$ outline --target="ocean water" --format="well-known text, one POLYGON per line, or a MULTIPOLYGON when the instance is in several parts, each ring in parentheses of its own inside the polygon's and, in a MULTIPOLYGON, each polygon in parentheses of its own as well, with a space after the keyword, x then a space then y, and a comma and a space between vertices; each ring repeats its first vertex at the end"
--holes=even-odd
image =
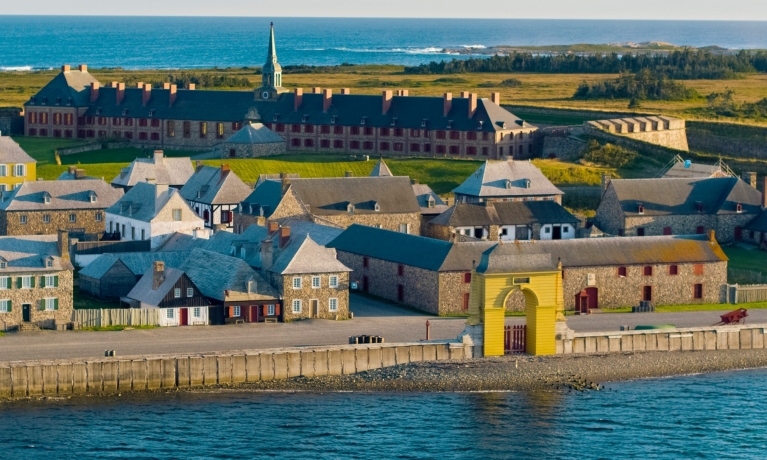
POLYGON ((767 439, 767 369, 606 384, 612 390, 595 392, 427 393, 197 393, 5 403, 0 405, 0 444, 4 458, 23 459, 50 458, 186 458, 366 458, 441 459, 460 458, 698 458, 725 459, 764 458, 767 439))
POLYGON ((537 45, 661 41, 682 45, 700 46, 715 45, 736 49, 767 48, 767 22, 703 21, 657 21, 464 19, 284 18, 136 17, 0 16, 0 70, 54 68, 64 63, 86 63, 93 67, 154 68, 182 68, 260 66, 265 60, 269 22, 274 21, 280 63, 286 64, 331 65, 344 63, 361 64, 397 64, 414 65, 435 60, 467 57, 442 54, 441 49, 473 48, 503 45, 537 45))

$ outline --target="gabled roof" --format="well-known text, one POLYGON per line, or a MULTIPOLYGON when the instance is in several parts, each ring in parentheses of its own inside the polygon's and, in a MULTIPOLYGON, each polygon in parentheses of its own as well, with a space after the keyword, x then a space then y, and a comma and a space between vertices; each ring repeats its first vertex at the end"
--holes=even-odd
POLYGON ((732 177, 719 177, 715 178, 669 178, 647 179, 612 179, 608 187, 614 190, 626 216, 639 216, 639 203, 644 206, 644 215, 715 214, 736 214, 737 204, 742 204, 743 213, 755 214, 760 212, 761 193, 738 178, 732 177), (701 203, 703 207, 702 213, 698 211, 697 203, 701 203))
POLYGON ((285 178, 290 179, 300 178, 300 174, 296 173, 273 173, 275 174, 259 174, 257 181, 254 188, 257 188, 263 183, 268 180, 280 182, 282 178, 283 174, 284 174, 285 178))
POLYGON ((78 107, 87 107, 90 103, 90 84, 98 81, 91 74, 77 70, 71 70, 68 72, 62 72, 57 75, 27 102, 24 106, 55 106, 57 99, 60 99, 59 106, 66 106, 69 98, 72 98, 71 106, 78 107))
POLYGON ((730 174, 722 169, 722 168, 719 164, 713 165, 709 165, 697 163, 689 163, 689 165, 683 161, 681 162, 677 162, 662 176, 665 178, 699 178, 718 177, 729 176, 730 174))
POLYGON ((193 166, 189 157, 166 157, 160 152, 156 152, 152 158, 137 158, 127 167, 122 169, 119 175, 114 178, 111 183, 114 186, 132 187, 138 183, 150 179, 155 179, 156 183, 168 184, 172 186, 181 186, 187 182, 194 172, 193 166))
POLYGON ((262 215, 267 218, 271 216, 279 204, 282 198, 282 184, 280 180, 275 180, 267 179, 256 186, 255 190, 246 197, 239 205, 238 212, 246 214, 257 215, 262 215))
POLYGON ((577 224, 580 220, 555 201, 546 200, 544 201, 507 202, 490 202, 483 204, 457 203, 445 212, 431 220, 430 224, 453 227, 491 225, 517 225, 548 224, 566 223, 577 224))
MULTIPOLYGON (((106 213, 127 217, 145 222, 152 222, 158 217, 169 203, 181 210, 187 216, 184 221, 193 216, 193 220, 199 220, 200 227, 204 226, 204 220, 196 216, 185 200, 181 198, 177 189, 165 185, 158 197, 157 184, 143 182, 139 182, 132 188, 119 200, 113 205, 106 209, 106 213)), ((172 219, 172 215, 168 213, 166 219, 172 219)))
POLYGON ((191 251, 178 251, 174 252, 145 252, 123 253, 112 253, 102 254, 80 271, 80 275, 96 279, 102 278, 114 265, 119 260, 135 275, 140 275, 146 272, 152 265, 154 261, 163 261, 166 267, 171 267, 178 268, 189 255, 191 251))
POLYGON ((244 144, 246 145, 261 144, 284 143, 285 141, 282 137, 272 131, 260 123, 248 123, 224 142, 227 144, 244 144))
POLYGON ((291 236, 291 243, 277 254, 273 265, 267 270, 284 275, 314 273, 333 273, 346 272, 353 271, 337 260, 335 249, 324 247, 318 244, 308 234, 301 236, 291 236))
POLYGON ((573 267, 608 266, 718 262, 728 260, 716 241, 710 241, 707 235, 685 236, 620 237, 604 238, 591 238, 564 240, 537 240, 533 243, 515 243, 499 244, 486 252, 477 271, 492 272, 506 272, 533 270, 542 259, 530 259, 532 265, 528 268, 519 264, 520 258, 530 258, 537 255, 547 254, 554 266, 560 259, 564 268, 573 267))
POLYGON ((407 213, 420 212, 420 207, 416 199, 408 177, 345 177, 343 178, 327 178, 295 179, 291 181, 290 187, 304 204, 308 206, 311 213, 317 215, 330 215, 348 212, 348 204, 354 205, 354 213, 407 213), (379 205, 379 211, 375 211, 375 204, 379 205))
POLYGON ((458 187, 452 191, 456 194, 486 198, 524 196, 540 196, 563 195, 564 193, 553 185, 532 162, 507 160, 509 161, 487 161, 470 176, 458 187))
POLYGON ((251 188, 247 185, 233 172, 229 170, 227 165, 223 165, 219 168, 207 166, 200 166, 180 190, 182 196, 187 200, 207 204, 237 204, 244 200, 251 192, 251 188))
POLYGON ((13 139, 8 136, 0 136, 0 163, 6 164, 7 163, 36 163, 36 160, 27 154, 13 139))
POLYGON ((166 266, 164 269, 164 279, 160 286, 154 289, 154 267, 150 267, 143 275, 127 295, 126 297, 132 299, 154 306, 158 306, 169 292, 184 275, 184 272, 178 269, 166 266))
POLYGON ((225 291, 230 291, 241 294, 248 294, 248 281, 255 281, 257 291, 250 293, 249 299, 278 299, 278 293, 256 272, 245 262, 237 258, 196 248, 191 253, 187 260, 180 267, 189 277, 206 297, 222 301, 226 298, 225 291))
POLYGON ((7 268, 0 270, 0 276, 8 276, 8 274, 25 271, 49 271, 74 270, 71 262, 60 257, 57 235, 38 235, 34 236, 0 236, 0 258, 7 263, 7 268), (50 258, 53 263, 53 267, 46 267, 46 261, 50 258))
POLYGON ((389 168, 384 161, 383 158, 380 158, 374 167, 370 175, 372 177, 376 177, 393 176, 389 168))
POLYGON ((433 215, 440 214, 448 209, 447 205, 427 184, 412 184, 412 188, 421 209, 421 214, 433 215), (433 203, 433 207, 429 206, 430 198, 433 203))
POLYGON ((102 180, 89 180, 87 181, 39 181, 25 182, 13 190, 9 195, 5 195, 0 203, 0 210, 11 211, 68 210, 87 209, 102 209, 110 207, 123 196, 123 191, 112 187, 102 180), (45 192, 51 196, 50 203, 45 203, 44 196, 45 192), (90 197, 95 193, 97 199, 92 202, 90 197))

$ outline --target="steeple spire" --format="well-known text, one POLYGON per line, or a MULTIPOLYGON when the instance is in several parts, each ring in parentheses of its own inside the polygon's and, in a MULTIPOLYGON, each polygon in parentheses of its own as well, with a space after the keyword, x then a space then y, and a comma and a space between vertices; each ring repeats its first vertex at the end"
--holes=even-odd
POLYGON ((275 100, 280 93, 287 92, 282 86, 282 71, 281 67, 277 61, 276 45, 274 35, 274 27, 273 22, 270 25, 270 31, 269 44, 266 61, 262 69, 262 77, 261 86, 256 91, 255 100, 275 100))
POLYGON ((274 31, 273 22, 270 22, 270 33, 269 46, 266 63, 277 64, 276 44, 275 46, 274 31))

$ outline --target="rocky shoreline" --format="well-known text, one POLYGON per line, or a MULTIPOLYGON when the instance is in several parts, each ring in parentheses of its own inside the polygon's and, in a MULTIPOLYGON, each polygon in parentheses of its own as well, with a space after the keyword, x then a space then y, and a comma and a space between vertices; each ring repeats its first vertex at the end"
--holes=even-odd
POLYGON ((660 353, 656 352, 591 355, 562 355, 547 357, 512 356, 461 361, 413 363, 349 375, 264 381, 241 385, 242 389, 270 391, 391 391, 396 392, 449 391, 595 390, 604 388, 604 383, 629 380, 767 367, 767 349, 727 350, 660 353))

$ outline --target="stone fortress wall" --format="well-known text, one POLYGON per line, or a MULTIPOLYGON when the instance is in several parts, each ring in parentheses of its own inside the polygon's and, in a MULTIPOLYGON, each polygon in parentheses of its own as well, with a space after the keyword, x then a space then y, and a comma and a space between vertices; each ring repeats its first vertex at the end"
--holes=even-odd
POLYGON ((591 134, 595 132, 604 132, 625 137, 678 150, 689 151, 686 133, 685 120, 681 119, 663 116, 648 116, 644 117, 625 118, 605 120, 588 121, 584 123, 583 130, 585 134, 591 134))

